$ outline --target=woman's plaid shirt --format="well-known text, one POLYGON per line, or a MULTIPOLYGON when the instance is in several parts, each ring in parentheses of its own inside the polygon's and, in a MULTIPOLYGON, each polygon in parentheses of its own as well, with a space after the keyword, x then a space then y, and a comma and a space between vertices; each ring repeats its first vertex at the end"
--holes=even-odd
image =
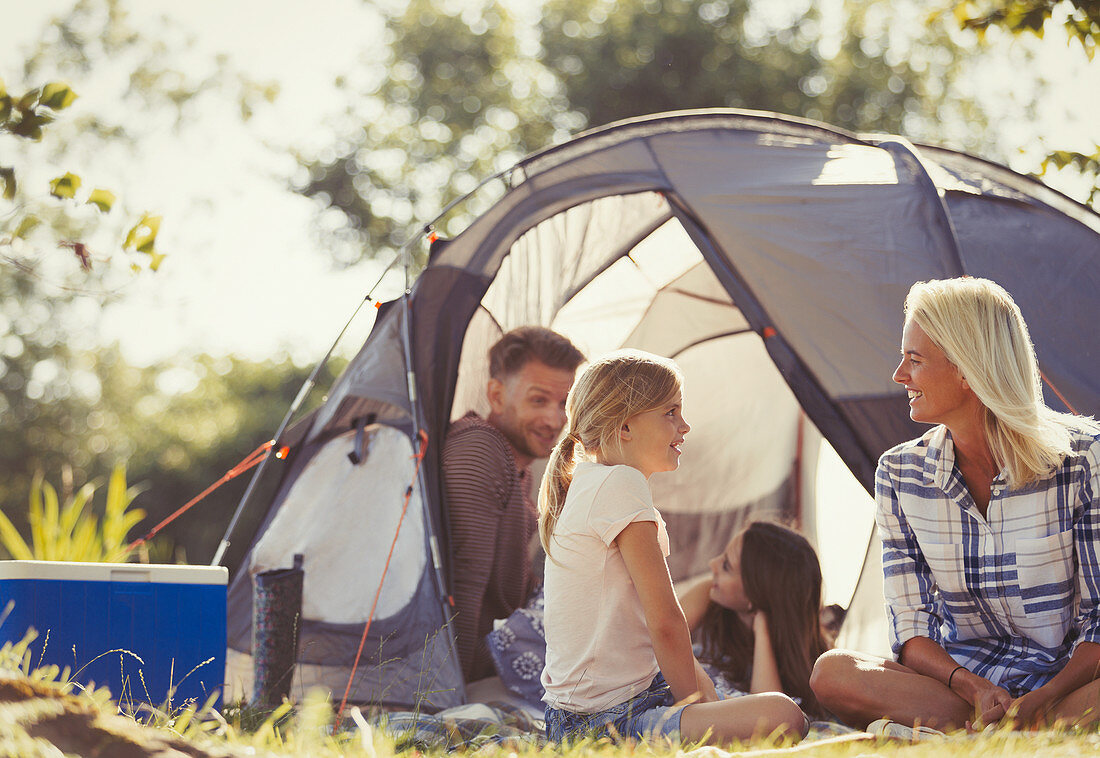
POLYGON ((1080 429, 1072 431, 1073 451, 1051 477, 1019 490, 1009 491, 1002 472, 994 481, 986 517, 980 515, 955 464, 953 443, 946 428, 939 425, 918 439, 901 444, 881 456, 876 476, 877 523, 883 546, 884 590, 895 656, 907 640, 920 635, 941 644, 958 662, 1017 696, 1044 684, 1063 667, 1080 641, 1100 642, 1100 561, 1097 554, 1100 518, 1100 428, 1082 420, 1080 429))

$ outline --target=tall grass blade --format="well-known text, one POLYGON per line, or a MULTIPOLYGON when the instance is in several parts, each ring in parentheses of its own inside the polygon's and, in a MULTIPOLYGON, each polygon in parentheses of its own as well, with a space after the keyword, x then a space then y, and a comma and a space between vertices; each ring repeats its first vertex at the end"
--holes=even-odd
POLYGON ((42 558, 44 554, 43 536, 43 488, 49 486, 45 481, 42 472, 36 472, 31 488, 28 518, 31 534, 33 554, 38 558, 42 558))
POLYGON ((71 541, 76 527, 88 503, 94 495, 96 487, 94 483, 89 482, 84 485, 65 506, 61 513, 59 531, 62 537, 71 541))
POLYGON ((95 519, 85 517, 77 526, 68 560, 78 561, 99 562, 103 553, 100 539, 97 532, 95 519))
POLYGON ((5 514, 0 510, 0 542, 12 558, 18 560, 33 560, 33 553, 31 549, 5 514))
POLYGON ((59 501, 57 492, 48 482, 44 482, 42 488, 43 502, 42 523, 43 557, 47 560, 58 560, 59 548, 58 540, 59 534, 59 501))

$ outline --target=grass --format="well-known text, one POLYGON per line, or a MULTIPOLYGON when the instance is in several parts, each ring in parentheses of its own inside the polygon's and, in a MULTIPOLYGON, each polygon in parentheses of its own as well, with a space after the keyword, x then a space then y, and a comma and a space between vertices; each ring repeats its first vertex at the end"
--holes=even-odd
MULTIPOLYGON (((445 750, 413 748, 407 740, 395 739, 369 724, 357 710, 351 709, 344 729, 333 730, 334 706, 329 696, 312 692, 293 708, 288 702, 273 711, 261 712, 241 704, 232 704, 218 711, 212 702, 173 709, 144 706, 129 716, 119 715, 119 708, 103 688, 83 687, 54 665, 35 668, 28 650, 30 638, 0 647, 0 756, 57 755, 57 743, 66 754, 80 754, 81 729, 88 734, 87 744, 103 745, 105 740, 148 748, 147 755, 163 749, 181 749, 193 756, 251 756, 331 758, 419 758, 445 754, 445 750)), ((913 744, 894 741, 855 739, 852 734, 786 746, 764 738, 729 751, 754 758, 870 758, 952 756, 959 758, 1024 758, 1092 756, 1100 754, 1100 732, 1093 730, 1020 732, 994 731, 976 735, 958 734, 913 744)), ((691 758, 722 758, 726 753, 713 748, 659 744, 613 745, 605 741, 588 741, 564 749, 525 742, 484 744, 467 752, 511 758, 550 758, 632 758, 636 756, 687 756, 691 758)))

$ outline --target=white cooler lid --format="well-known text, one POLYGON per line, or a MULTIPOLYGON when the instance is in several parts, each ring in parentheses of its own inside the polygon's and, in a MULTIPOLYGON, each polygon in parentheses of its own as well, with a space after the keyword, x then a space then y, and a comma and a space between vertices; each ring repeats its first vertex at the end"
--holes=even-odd
POLYGON ((0 579, 28 579, 130 582, 167 584, 193 584, 226 585, 228 580, 228 569, 221 566, 199 566, 160 564, 75 562, 24 560, 0 560, 0 579))

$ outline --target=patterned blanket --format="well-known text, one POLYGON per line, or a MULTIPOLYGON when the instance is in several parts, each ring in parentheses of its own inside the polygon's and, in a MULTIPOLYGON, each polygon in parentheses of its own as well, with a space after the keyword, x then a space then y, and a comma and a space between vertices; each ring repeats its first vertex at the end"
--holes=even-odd
POLYGON ((475 749, 489 745, 503 746, 513 750, 545 743, 542 721, 533 719, 521 708, 498 702, 463 705, 432 715, 413 712, 398 712, 383 714, 374 725, 390 736, 399 750, 415 748, 423 752, 441 749, 451 751, 459 749, 475 749))
MULTIPOLYGON (((543 625, 544 599, 540 588, 529 599, 527 605, 499 623, 487 637, 491 654, 502 684, 517 703, 492 702, 464 705, 432 715, 414 712, 387 713, 375 724, 395 740, 399 749, 414 747, 423 751, 431 749, 476 749, 487 745, 524 746, 536 746, 546 743, 541 719, 532 717, 531 712, 541 712, 543 708, 540 678, 544 663, 546 645, 543 625)), ((861 733, 834 722, 812 721, 808 741, 861 733)), ((724 698, 735 697, 745 694, 731 685, 716 671, 708 671, 714 679, 720 696, 724 698)))

